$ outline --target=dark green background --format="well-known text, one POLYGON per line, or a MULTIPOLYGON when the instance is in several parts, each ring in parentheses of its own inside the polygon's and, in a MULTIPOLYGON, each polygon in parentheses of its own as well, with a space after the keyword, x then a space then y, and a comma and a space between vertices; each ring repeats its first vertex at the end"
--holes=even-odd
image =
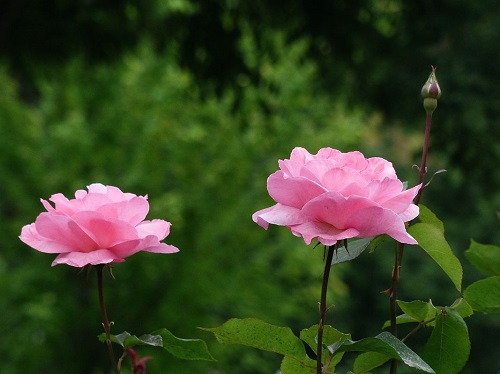
MULTIPOLYGON (((162 218, 174 223, 167 241, 181 249, 176 255, 139 254, 114 267, 115 280, 106 278, 106 295, 115 332, 142 334, 165 326, 179 337, 206 339, 218 363, 180 362, 162 351, 138 351, 155 357, 148 365, 153 373, 272 373, 279 368, 279 357, 247 348, 222 346, 196 326, 215 327, 231 317, 256 317, 297 331, 316 323, 323 250, 306 245, 284 228, 272 227, 266 232, 251 221, 252 212, 273 204, 266 191, 266 178, 296 145, 314 152, 325 145, 345 151, 360 149, 367 156, 381 156, 393 161, 400 176, 414 186, 418 176, 412 165, 419 162, 425 119, 419 94, 433 64, 438 66, 437 74, 443 93, 434 117, 429 173, 445 168, 424 194, 423 202, 445 220, 447 238, 460 259, 471 238, 483 243, 500 244, 497 214, 500 204, 500 88, 499 39, 500 3, 493 1, 406 1, 376 0, 336 1, 218 1, 196 0, 156 1, 3 1, 0 6, 0 273, 0 358, 3 373, 108 373, 105 348, 95 337, 101 332, 94 272, 87 276, 74 267, 49 267, 53 257, 30 249, 17 239, 22 226, 32 222, 43 208, 39 200, 61 191, 67 196, 93 182, 115 185, 123 190, 149 196, 151 218, 162 218)), ((333 269, 330 294, 335 305, 328 322, 357 339, 377 334, 388 315, 388 300, 379 292, 389 287, 393 249, 389 246, 333 269)), ((459 296, 439 268, 420 249, 409 247, 404 259, 400 299, 432 299, 435 305, 449 305, 459 296)), ((500 328, 499 318, 476 315, 468 319, 473 352, 464 373, 492 373, 500 370, 497 338, 500 328)), ((466 265, 465 286, 480 277, 466 265)), ((428 331, 409 344, 418 351, 428 331)))

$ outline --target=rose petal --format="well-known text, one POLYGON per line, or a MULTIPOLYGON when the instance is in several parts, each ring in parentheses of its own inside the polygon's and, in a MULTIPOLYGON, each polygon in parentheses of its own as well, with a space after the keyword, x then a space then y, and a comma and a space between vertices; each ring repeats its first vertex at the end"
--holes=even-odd
POLYGON ((157 246, 144 249, 144 251, 152 252, 153 253, 158 253, 167 254, 176 253, 180 251, 177 247, 164 243, 160 243, 157 246))
POLYGON ((76 252, 65 253, 61 254, 52 262, 52 266, 60 264, 65 264, 76 267, 83 267, 87 265, 92 265, 105 264, 113 262, 121 262, 125 261, 111 251, 106 249, 100 249, 88 253, 76 252))
POLYGON ((414 209, 415 205, 411 203, 419 191, 421 185, 417 185, 417 186, 399 193, 389 199, 381 204, 384 208, 389 209, 401 215, 402 213, 405 217, 404 220, 408 221, 414 218, 418 215, 418 208, 414 209), (412 216, 415 211, 416 215, 412 216))
POLYGON ((151 221, 145 221, 136 226, 136 229, 140 238, 144 238, 151 235, 155 236, 159 240, 163 240, 168 236, 170 231, 171 223, 163 220, 155 219, 151 221))
POLYGON ((343 169, 335 167, 327 171, 323 176, 320 184, 325 187, 329 191, 339 191, 343 196, 356 195, 365 196, 369 191, 366 180, 355 170, 348 168, 343 169))
POLYGON ((138 235, 137 230, 133 226, 126 222, 107 218, 96 212, 87 211, 84 211, 73 214, 72 218, 87 235, 97 244, 98 248, 108 248, 119 243, 130 240, 137 239, 138 235))
POLYGON ((73 246, 63 243, 56 241, 50 240, 42 236, 37 232, 36 227, 34 222, 33 224, 27 225, 22 228, 21 234, 19 237, 24 243, 41 252, 48 253, 61 253, 70 252, 76 249, 73 246))
POLYGON ((254 222, 258 223, 258 224, 267 229, 267 226, 269 223, 283 226, 287 226, 299 224, 305 222, 306 218, 303 214, 300 209, 298 209, 280 204, 279 203, 273 206, 254 213, 253 218, 254 222))
POLYGON ((316 221, 325 222, 339 229, 343 229, 352 228, 345 222, 353 215, 355 215, 358 210, 375 205, 374 203, 368 199, 357 196, 351 196, 347 198, 338 192, 333 191, 324 194, 310 201, 304 206, 302 210, 305 215, 316 221))
POLYGON ((308 221, 302 224, 291 226, 290 229, 294 235, 302 237, 307 244, 311 243, 313 239, 317 238, 322 244, 329 246, 334 244, 340 240, 352 238, 358 236, 359 232, 355 229, 351 228, 343 230, 344 229, 339 229, 327 223, 314 221, 308 221))
POLYGON ((41 213, 37 218, 35 222, 35 227, 39 236, 45 238, 43 248, 39 249, 40 251, 52 253, 68 252, 70 248, 73 251, 90 251, 99 248, 98 244, 70 217, 58 215, 53 215, 49 213, 41 213), (53 243, 52 248, 48 243, 53 243))
POLYGON ((383 180, 384 178, 397 179, 396 173, 393 166, 391 162, 379 157, 373 157, 367 159, 368 166, 362 171, 362 175, 369 180, 383 180))
POLYGON ((351 227, 356 228, 359 232, 359 237, 369 237, 384 234, 386 234, 392 237, 397 241, 408 244, 417 244, 416 240, 407 233, 404 223, 400 217, 392 211, 376 206, 372 206, 361 209, 355 214, 352 215, 345 223, 351 227))
POLYGON ((290 158, 291 162, 292 161, 298 162, 299 164, 303 164, 307 161, 313 159, 313 155, 312 155, 304 148, 300 147, 296 147, 292 150, 290 158))
POLYGON ((108 218, 119 220, 127 222, 134 226, 135 226, 144 220, 149 210, 149 204, 145 198, 141 197, 135 197, 130 200, 107 203, 96 208, 95 211, 108 218))
POLYGON ((303 177, 297 177, 284 179, 282 171, 277 171, 268 178, 267 185, 268 191, 271 197, 278 203, 300 209, 308 201, 318 196, 327 191, 326 189, 314 182, 303 177))
POLYGON ((292 177, 297 177, 301 175, 301 171, 304 165, 295 161, 287 160, 279 160, 278 164, 279 164, 280 169, 283 173, 285 178, 292 177))

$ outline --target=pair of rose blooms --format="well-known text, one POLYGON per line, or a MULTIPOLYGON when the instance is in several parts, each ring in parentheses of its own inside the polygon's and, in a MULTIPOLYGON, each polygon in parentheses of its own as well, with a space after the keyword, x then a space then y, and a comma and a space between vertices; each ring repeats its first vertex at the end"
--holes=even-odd
MULTIPOLYGON (((270 223, 288 227, 294 235, 302 237, 308 245, 315 239, 328 247, 343 239, 371 237, 385 233, 401 243, 418 244, 406 231, 405 223, 418 216, 419 208, 412 202, 421 185, 405 190, 403 183, 399 180, 391 163, 381 158, 366 158, 359 151, 344 153, 331 148, 321 148, 315 156, 302 148, 294 148, 289 159, 279 161, 280 170, 270 175, 267 181, 268 192, 276 204, 253 214, 252 219, 266 230, 270 223)), ((45 200, 41 200, 47 211, 40 214, 34 223, 23 227, 20 238, 26 244, 41 252, 59 254, 51 265, 66 264, 77 267, 118 262, 140 251, 159 253, 174 253, 179 251, 176 247, 161 242, 170 232, 171 223, 159 219, 145 220, 150 207, 146 197, 123 192, 117 187, 92 184, 86 190, 77 190, 74 199, 67 199, 63 194, 54 194, 49 200, 54 203, 55 207, 45 200)))

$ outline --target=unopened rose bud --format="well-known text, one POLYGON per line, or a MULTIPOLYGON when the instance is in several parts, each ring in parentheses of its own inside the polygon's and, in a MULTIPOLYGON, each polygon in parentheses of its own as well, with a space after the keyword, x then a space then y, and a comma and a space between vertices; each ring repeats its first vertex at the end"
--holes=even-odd
POLYGON ((438 83, 435 72, 436 68, 432 65, 432 70, 428 79, 422 88, 421 94, 424 99, 424 108, 427 113, 431 113, 435 110, 437 106, 437 102, 441 95, 441 90, 438 83))

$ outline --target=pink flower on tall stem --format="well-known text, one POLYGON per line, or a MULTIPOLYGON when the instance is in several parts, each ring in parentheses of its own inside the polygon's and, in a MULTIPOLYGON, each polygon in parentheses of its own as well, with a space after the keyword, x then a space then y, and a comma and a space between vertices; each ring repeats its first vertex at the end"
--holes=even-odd
POLYGON ((358 151, 345 153, 331 148, 321 148, 315 156, 303 148, 294 148, 289 159, 279 161, 280 170, 270 175, 267 181, 267 190, 277 204, 254 213, 252 217, 255 222, 266 229, 272 224, 288 227, 294 235, 302 237, 308 245, 315 237, 324 245, 330 246, 341 240, 358 237, 370 237, 382 234, 386 234, 403 243, 418 244, 406 231, 405 224, 419 215, 419 209, 412 201, 420 189, 421 185, 405 190, 402 182, 398 179, 391 163, 381 158, 366 158, 358 151))
POLYGON ((87 265, 107 264, 114 262, 123 262, 125 258, 130 256, 140 251, 159 253, 174 253, 179 251, 176 247, 160 242, 169 235, 171 223, 158 219, 149 221, 144 220, 150 208, 146 196, 137 196, 131 193, 124 193, 119 188, 96 183, 88 186, 88 192, 84 190, 76 191, 74 199, 68 199, 61 193, 52 195, 50 200, 55 204, 55 208, 46 200, 40 199, 47 211, 40 214, 34 223, 24 226, 21 233, 20 238, 24 243, 41 252, 59 254, 51 265, 66 264, 76 267, 83 267, 87 265))

